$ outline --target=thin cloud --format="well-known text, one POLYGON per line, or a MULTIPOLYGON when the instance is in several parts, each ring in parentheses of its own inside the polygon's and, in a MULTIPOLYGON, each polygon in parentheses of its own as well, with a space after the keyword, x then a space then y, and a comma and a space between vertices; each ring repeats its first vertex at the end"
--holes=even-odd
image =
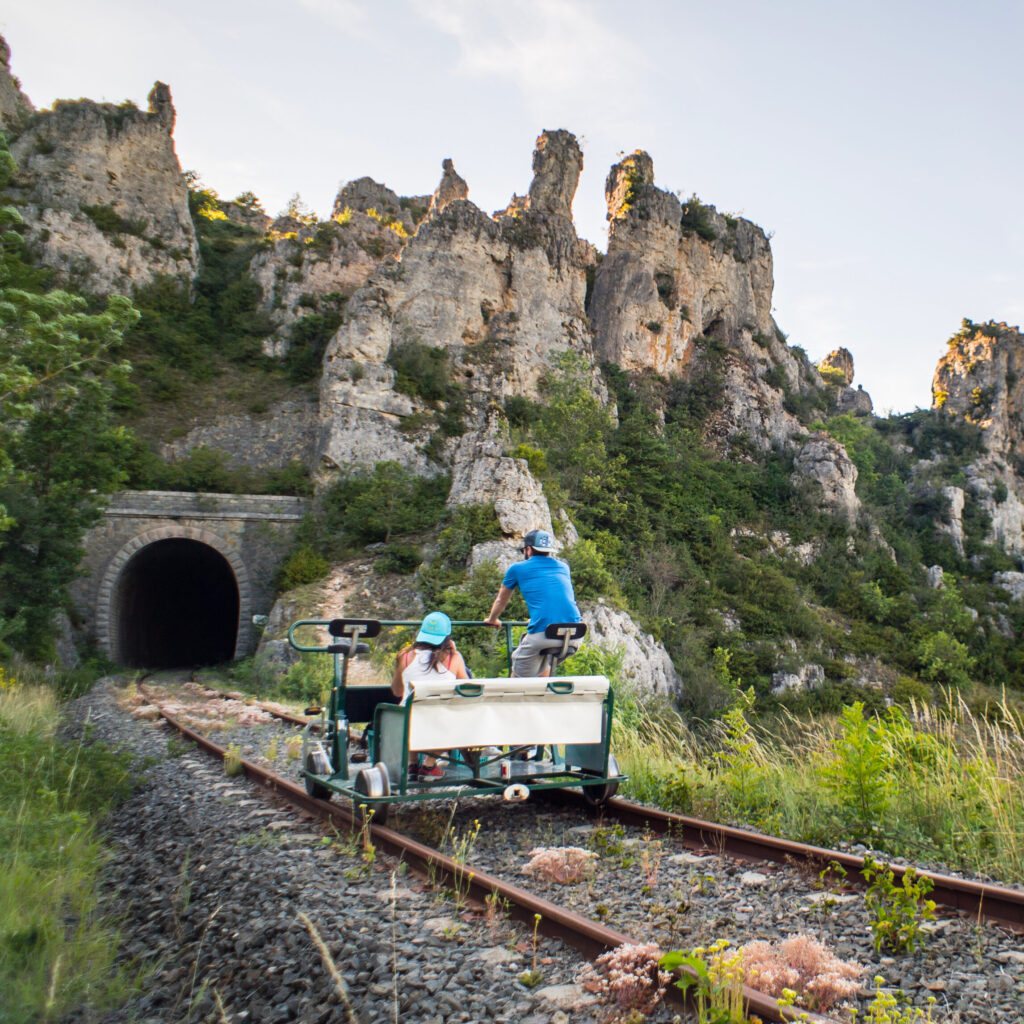
POLYGON ((577 0, 525 0, 516 4, 476 0, 455 0, 441 5, 434 0, 412 0, 413 9, 426 21, 458 43, 456 73, 472 77, 505 79, 515 86, 534 115, 551 115, 552 111, 590 120, 599 115, 601 123, 618 122, 636 125, 638 111, 645 101, 640 81, 645 59, 639 48, 620 32, 603 23, 594 7, 577 0))
POLYGON ((333 28, 364 38, 370 36, 367 6, 357 0, 298 0, 299 6, 312 16, 322 21, 333 28))

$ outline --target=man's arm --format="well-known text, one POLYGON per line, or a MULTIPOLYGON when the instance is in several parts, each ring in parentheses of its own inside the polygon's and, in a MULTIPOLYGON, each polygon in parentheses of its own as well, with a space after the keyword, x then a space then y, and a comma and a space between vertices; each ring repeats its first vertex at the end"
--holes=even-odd
POLYGON ((484 621, 485 624, 494 627, 498 627, 501 625, 499 617, 508 605, 513 593, 512 589, 502 584, 500 586, 489 613, 487 617, 484 621))

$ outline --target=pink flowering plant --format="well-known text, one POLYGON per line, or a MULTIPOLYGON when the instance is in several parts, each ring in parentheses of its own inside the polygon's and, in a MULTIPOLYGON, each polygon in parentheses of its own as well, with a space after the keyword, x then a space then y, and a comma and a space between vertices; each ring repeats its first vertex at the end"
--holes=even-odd
POLYGON ((600 1001, 614 1010, 613 1020, 622 1021, 636 1020, 653 1012, 662 999, 671 974, 658 965, 663 954, 654 943, 632 944, 627 943, 619 946, 596 959, 577 979, 585 990, 598 996, 600 1001))
POLYGON ((858 990, 864 968, 855 962, 839 960, 822 942, 803 934, 799 934, 777 943, 759 940, 747 943, 742 948, 745 984, 778 999, 787 990, 794 992, 797 1003, 810 1009, 824 1012, 840 1001, 853 996, 858 990))
POLYGON ((542 877, 561 884, 573 884, 582 880, 591 874, 597 857, 595 853, 576 847, 562 847, 560 848, 537 848, 530 852, 531 861, 522 868, 522 872, 538 877, 542 877))

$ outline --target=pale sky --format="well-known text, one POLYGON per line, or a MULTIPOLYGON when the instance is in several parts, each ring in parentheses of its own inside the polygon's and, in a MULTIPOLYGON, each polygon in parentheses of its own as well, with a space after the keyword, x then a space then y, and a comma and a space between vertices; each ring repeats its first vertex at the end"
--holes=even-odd
POLYGON ((857 382, 872 394, 878 413, 928 407, 933 368, 962 317, 1024 324, 1024 144, 1022 140, 1024 3, 1019 0, 830 3, 751 0, 314 0, 211 0, 203 5, 134 0, 31 0, 0 11, 0 29, 12 50, 11 68, 38 109, 61 97, 144 103, 155 79, 169 83, 177 111, 176 146, 182 164, 227 199, 250 189, 276 214, 296 191, 323 217, 341 183, 367 174, 403 194, 430 194, 440 178, 442 158, 451 157, 476 203, 490 213, 529 188, 534 141, 542 129, 568 128, 582 140, 585 165, 574 207, 578 233, 605 249, 604 179, 620 153, 644 148, 653 156, 657 185, 746 217, 771 232, 775 272, 774 317, 783 331, 815 360, 841 345, 853 352, 857 382))

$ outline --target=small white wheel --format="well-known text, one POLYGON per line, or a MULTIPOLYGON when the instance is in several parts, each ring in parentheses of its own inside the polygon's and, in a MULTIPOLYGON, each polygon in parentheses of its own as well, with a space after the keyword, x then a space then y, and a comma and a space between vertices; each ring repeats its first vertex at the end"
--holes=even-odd
POLYGON ((364 807, 373 809, 373 821, 379 824, 384 824, 388 818, 389 803, 371 803, 361 798, 376 798, 390 796, 390 775, 385 763, 377 762, 374 766, 360 770, 355 778, 354 787, 359 796, 353 798, 357 818, 365 814, 364 807))

